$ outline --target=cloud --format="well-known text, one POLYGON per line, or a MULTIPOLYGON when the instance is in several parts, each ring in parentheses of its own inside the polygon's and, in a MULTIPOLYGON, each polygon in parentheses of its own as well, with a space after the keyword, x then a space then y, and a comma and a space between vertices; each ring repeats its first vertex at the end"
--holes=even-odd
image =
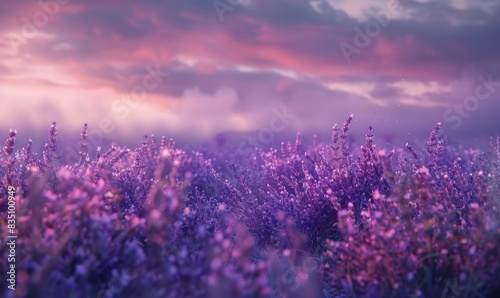
MULTIPOLYGON (((476 76, 500 73, 500 41, 496 38, 500 29, 500 4, 495 1, 450 0, 446 1, 401 1, 403 12, 392 17, 391 22, 372 38, 369 45, 352 56, 352 63, 347 63, 339 47, 340 42, 354 43, 355 27, 364 30, 367 22, 373 18, 369 11, 387 9, 389 1, 372 1, 369 5, 340 0, 330 1, 254 1, 238 6, 221 23, 210 1, 201 3, 195 0, 158 2, 154 0, 109 2, 90 0, 83 5, 76 2, 60 6, 58 11, 34 36, 27 38, 14 50, 10 34, 23 34, 24 25, 43 9, 34 1, 11 2, 0 13, 0 80, 0 104, 9 106, 9 115, 0 119, 0 129, 20 123, 18 116, 28 111, 35 117, 24 121, 25 125, 46 125, 56 118, 69 123, 72 129, 80 126, 82 122, 115 117, 109 104, 141 83, 149 67, 159 66, 170 74, 157 88, 148 92, 148 98, 125 120, 116 119, 117 133, 131 129, 145 131, 165 128, 169 133, 188 134, 194 138, 207 138, 220 131, 258 129, 267 123, 270 111, 275 107, 287 105, 299 115, 289 130, 313 131, 329 125, 330 119, 342 119, 351 113, 364 117, 376 124, 384 125, 397 122, 402 130, 425 131, 423 121, 431 126, 442 119, 442 112, 449 106, 461 102, 466 95, 474 92, 476 76), (36 106, 45 112, 38 115, 32 111, 36 106)), ((480 135, 492 132, 481 118, 490 116, 490 109, 499 108, 498 100, 485 103, 468 120, 468 129, 480 135)), ((498 119, 487 125, 499 125, 498 119)))

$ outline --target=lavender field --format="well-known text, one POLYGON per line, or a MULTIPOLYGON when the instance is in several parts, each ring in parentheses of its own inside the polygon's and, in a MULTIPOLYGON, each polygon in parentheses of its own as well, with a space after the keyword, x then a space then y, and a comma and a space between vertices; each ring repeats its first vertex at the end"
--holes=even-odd
MULTIPOLYGON (((431 131, 427 144, 427 155, 421 156, 410 146, 389 151, 374 145, 374 129, 368 128, 363 146, 354 148, 347 141, 352 115, 342 125, 332 127, 331 142, 303 144, 299 134, 294 142, 283 142, 278 149, 254 150, 246 156, 230 150, 185 151, 166 137, 145 136, 134 150, 116 146, 90 154, 88 148, 88 125, 81 129, 80 160, 74 164, 58 163, 58 139, 56 122, 51 125, 41 156, 33 152, 31 142, 24 146, 16 141, 16 131, 10 131, 3 147, 2 164, 0 238, 8 239, 7 213, 15 209, 16 265, 17 282, 15 292, 8 289, 9 283, 2 282, 1 294, 5 297, 498 297, 500 270, 500 139, 492 139, 489 147, 482 150, 449 147, 440 137, 440 123, 431 131), (15 204, 3 199, 13 195, 15 204)), ((1 268, 9 268, 7 257, 0 258, 1 268)), ((1 245, 1 256, 9 255, 9 247, 1 245)))
POLYGON ((317 298, 500 298, 500 11, 499 0, 24 0, 0 2, 0 298, 317 298))

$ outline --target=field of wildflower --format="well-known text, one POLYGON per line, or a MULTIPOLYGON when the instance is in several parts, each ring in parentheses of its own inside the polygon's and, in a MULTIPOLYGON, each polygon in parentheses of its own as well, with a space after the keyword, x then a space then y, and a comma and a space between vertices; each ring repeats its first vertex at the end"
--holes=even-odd
POLYGON ((332 127, 331 142, 303 144, 299 134, 294 142, 282 142, 280 148, 257 149, 245 155, 229 147, 218 150, 203 149, 190 151, 179 147, 167 137, 144 136, 135 149, 113 146, 108 149, 88 152, 88 124, 81 129, 80 160, 74 164, 60 163, 56 122, 49 128, 48 139, 40 155, 34 152, 32 143, 18 144, 15 130, 7 132, 1 158, 0 217, 0 267, 2 271, 0 297, 363 297, 498 297, 500 282, 500 139, 492 139, 489 148, 472 149, 449 146, 440 136, 440 123, 431 131, 427 144, 427 154, 420 154, 407 144, 397 148, 375 148, 373 128, 368 128, 362 146, 349 143, 348 138, 352 115, 341 125, 332 127), (8 276, 10 247, 6 244, 9 234, 9 211, 15 209, 15 291, 9 290, 8 276))

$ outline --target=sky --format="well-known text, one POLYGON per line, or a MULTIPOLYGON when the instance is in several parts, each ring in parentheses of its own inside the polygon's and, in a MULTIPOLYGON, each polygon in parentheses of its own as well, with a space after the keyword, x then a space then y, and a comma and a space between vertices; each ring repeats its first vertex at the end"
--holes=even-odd
POLYGON ((371 124, 381 139, 413 142, 426 137, 437 122, 441 122, 445 136, 458 140, 498 135, 500 125, 500 1, 487 0, 391 1, 315 0, 174 0, 110 1, 43 0, 39 1, 0 1, 0 131, 6 138, 9 128, 17 129, 20 140, 34 139, 43 141, 53 120, 57 122, 60 136, 78 136, 83 123, 88 123, 96 139, 139 142, 143 134, 162 134, 188 142, 200 142, 237 132, 253 134, 267 140, 301 132, 305 139, 316 133, 320 140, 327 140, 333 124, 342 122, 354 113, 353 132, 361 135, 371 124))

